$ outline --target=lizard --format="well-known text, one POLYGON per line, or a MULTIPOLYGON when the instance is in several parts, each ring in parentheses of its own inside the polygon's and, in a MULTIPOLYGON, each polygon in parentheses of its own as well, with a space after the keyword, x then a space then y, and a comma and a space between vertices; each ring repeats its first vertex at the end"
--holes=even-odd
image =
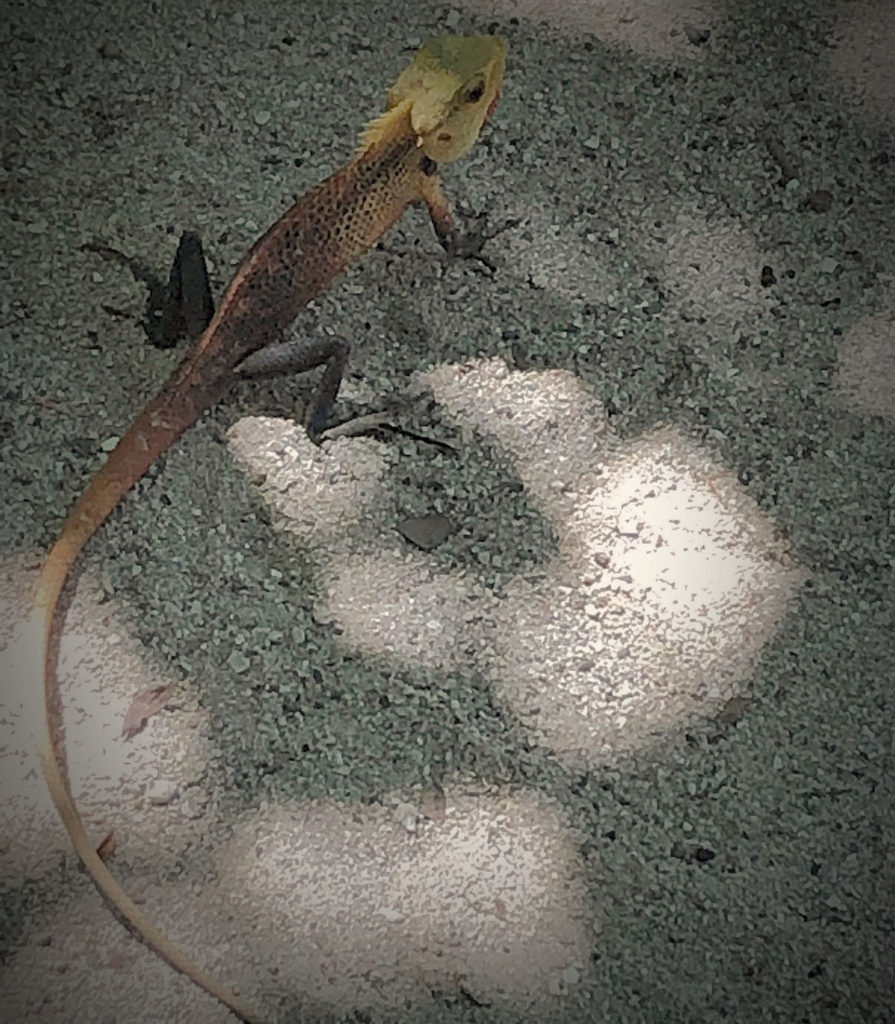
MULTIPOLYGON (((443 36, 423 44, 389 90, 385 111, 364 127, 354 158, 299 199, 251 247, 191 350, 135 419, 78 498, 39 572, 26 629, 43 679, 44 709, 38 751, 49 792, 79 857, 103 895, 150 948, 245 1021, 260 1024, 263 1017, 231 989, 205 971, 168 938, 127 893, 91 842, 70 789, 55 647, 57 607, 67 580, 86 543, 157 459, 219 399, 253 360, 286 344, 279 339, 304 307, 327 288, 349 263, 371 248, 411 205, 425 203, 438 239, 447 252, 475 256, 483 240, 497 232, 463 233, 456 224, 438 172, 438 164, 459 159, 472 148, 501 97, 507 45, 499 36, 443 36)), ((291 352, 294 370, 327 364, 317 400, 309 404, 306 427, 313 438, 337 392, 347 354, 346 344, 309 342, 301 353, 291 352)))

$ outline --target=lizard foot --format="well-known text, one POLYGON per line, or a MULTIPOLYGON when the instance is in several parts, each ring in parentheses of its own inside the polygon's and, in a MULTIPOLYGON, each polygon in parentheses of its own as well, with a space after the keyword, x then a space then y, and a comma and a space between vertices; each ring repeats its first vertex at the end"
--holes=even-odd
POLYGON ((496 270, 495 265, 481 251, 486 243, 510 228, 517 227, 522 221, 518 218, 510 218, 495 226, 487 226, 487 214, 483 212, 476 215, 465 228, 452 230, 442 240, 443 247, 449 255, 465 258, 474 258, 489 268, 492 272, 496 270))

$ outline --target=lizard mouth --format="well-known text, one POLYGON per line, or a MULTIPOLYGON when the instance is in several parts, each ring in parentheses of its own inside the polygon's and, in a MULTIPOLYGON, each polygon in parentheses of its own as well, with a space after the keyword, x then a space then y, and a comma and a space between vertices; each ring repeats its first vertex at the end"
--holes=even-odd
POLYGON ((498 104, 501 97, 501 90, 499 89, 492 100, 486 112, 485 121, 490 120, 498 104))

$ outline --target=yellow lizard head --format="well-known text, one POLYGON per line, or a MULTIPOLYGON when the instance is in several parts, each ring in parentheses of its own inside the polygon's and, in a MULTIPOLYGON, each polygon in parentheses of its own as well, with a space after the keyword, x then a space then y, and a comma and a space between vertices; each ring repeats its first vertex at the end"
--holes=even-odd
POLYGON ((388 94, 388 111, 400 105, 409 108, 412 129, 417 136, 417 144, 428 157, 437 162, 449 162, 461 157, 471 149, 499 100, 505 66, 506 44, 499 36, 447 36, 429 40, 420 47, 411 63, 397 79, 388 94))

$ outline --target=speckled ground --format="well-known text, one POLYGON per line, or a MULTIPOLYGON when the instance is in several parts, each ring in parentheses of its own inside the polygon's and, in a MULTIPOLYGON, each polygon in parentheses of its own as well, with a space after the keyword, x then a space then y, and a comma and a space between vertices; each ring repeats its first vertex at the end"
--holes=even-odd
POLYGON ((99 240, 163 273, 183 228, 202 233, 217 293, 253 238, 297 195, 340 164, 413 46, 430 33, 498 30, 511 45, 505 98, 474 154, 445 173, 450 191, 471 209, 525 220, 490 248, 497 271, 445 258, 417 212, 299 321, 302 332, 329 328, 355 342, 345 411, 400 397, 403 422, 438 445, 389 432, 311 447, 300 428, 304 381, 243 383, 177 445, 90 545, 68 611, 60 658, 73 784, 93 835, 116 834, 113 870, 173 937, 274 1021, 467 1022, 886 1022, 894 999, 892 838, 895 514, 895 11, 891 2, 808 5, 493 1, 468 11, 409 4, 97 5, 15 4, 5 26, 2 344, 2 618, 0 1019, 8 1023, 226 1021, 229 1015, 127 934, 84 877, 46 795, 25 723, 39 710, 39 683, 20 672, 19 626, 39 561, 84 482, 178 356, 148 347, 141 324, 146 288, 81 245, 99 240), (120 736, 134 694, 170 683, 173 698, 130 743, 120 736), (447 539, 425 551, 404 539, 417 516, 448 519, 447 539))

